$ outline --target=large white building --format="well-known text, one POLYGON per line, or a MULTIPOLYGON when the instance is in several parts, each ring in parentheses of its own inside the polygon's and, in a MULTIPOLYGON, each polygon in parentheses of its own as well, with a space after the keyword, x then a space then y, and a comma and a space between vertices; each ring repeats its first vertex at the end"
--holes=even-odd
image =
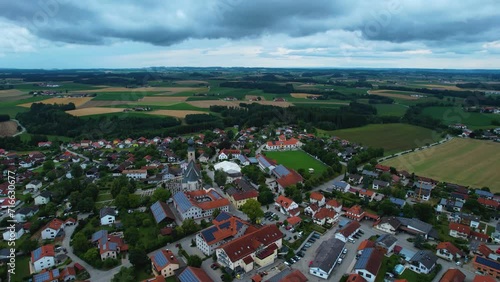
POLYGON ((31 263, 35 272, 39 272, 43 270, 44 269, 48 269, 54 266, 55 266, 55 255, 54 246, 52 245, 47 245, 40 247, 31 252, 31 263))
POLYGON ((174 206, 181 216, 183 220, 190 218, 194 219, 210 217, 215 209, 219 209, 221 211, 229 212, 229 207, 230 203, 229 200, 223 197, 212 188, 207 190, 203 189, 201 190, 181 192, 176 193, 173 197, 174 206))
POLYGON ((345 247, 345 242, 335 238, 330 238, 330 239, 323 241, 317 250, 316 256, 309 266, 309 272, 310 274, 323 279, 328 279, 330 275, 338 261, 345 247))

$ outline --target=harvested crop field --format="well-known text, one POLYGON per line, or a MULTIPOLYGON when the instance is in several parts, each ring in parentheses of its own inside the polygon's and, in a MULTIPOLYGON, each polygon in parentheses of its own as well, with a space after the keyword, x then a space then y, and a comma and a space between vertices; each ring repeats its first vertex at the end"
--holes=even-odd
POLYGON ((7 90, 0 90, 0 98, 7 97, 15 97, 19 96, 24 95, 24 92, 21 91, 16 89, 11 89, 7 90))
MULTIPOLYGON (((71 103, 75 104, 76 109, 77 108, 83 105, 93 99, 93 97, 79 97, 77 98, 67 97, 65 98, 51 98, 39 101, 36 103, 53 104, 67 104, 71 103)), ((23 104, 21 104, 18 106, 29 107, 34 103, 27 103, 23 104)))
POLYGON ((102 107, 110 106, 114 106, 123 105, 131 103, 131 101, 113 101, 107 100, 109 101, 103 100, 91 100, 84 104, 79 107, 80 108, 102 107))
POLYGON ((163 94, 172 94, 184 92, 193 91, 203 90, 205 88, 183 87, 148 87, 136 88, 116 87, 110 87, 106 88, 89 90, 84 91, 87 92, 91 93, 106 92, 134 92, 139 93, 143 91, 146 92, 168 92, 166 93, 160 93, 163 94))
POLYGON ((410 96, 410 95, 415 94, 424 95, 418 93, 401 91, 387 90, 372 90, 368 91, 368 95, 369 94, 387 97, 393 98, 397 98, 407 100, 416 100, 420 98, 410 96))
POLYGON ((208 84, 208 82, 207 81, 195 80, 179 80, 181 81, 176 81, 173 83, 183 85, 202 84, 208 84))
POLYGON ((82 108, 74 110, 68 111, 65 112, 74 116, 87 116, 92 115, 105 114, 123 112, 125 108, 114 108, 94 107, 91 107, 87 108, 82 108))
MULTIPOLYGON (((211 106, 222 106, 235 107, 239 107, 239 104, 243 102, 241 101, 233 101, 213 100, 203 100, 199 101, 188 101, 187 103, 193 106, 201 108, 208 108, 211 106)), ((262 101, 253 101, 250 103, 256 103, 264 105, 269 105, 283 107, 288 107, 293 105, 292 103, 286 102, 263 101, 262 101)))
POLYGON ((196 114, 209 114, 206 112, 197 111, 183 110, 154 110, 156 111, 146 112, 146 113, 154 115, 158 115, 169 116, 180 118, 184 118, 187 116, 185 115, 196 114))
POLYGON ((7 121, 3 122, 0 122, 0 137, 12 136, 13 135, 17 132, 17 123, 14 121, 7 121))
POLYGON ((441 89, 452 90, 459 91, 464 90, 454 85, 450 85, 432 84, 425 84, 424 86, 427 88, 441 89))
POLYGON ((294 98, 301 98, 306 99, 306 98, 311 96, 315 97, 322 96, 317 94, 303 93, 290 93, 290 95, 294 98))
POLYGON ((398 169, 402 169, 420 176, 429 177, 441 181, 449 182, 478 188, 485 187, 489 187, 492 192, 500 192, 500 174, 497 173, 500 169, 500 160, 497 155, 500 150, 500 143, 479 140, 455 138, 446 143, 400 156, 383 162, 384 165, 388 165, 398 169))

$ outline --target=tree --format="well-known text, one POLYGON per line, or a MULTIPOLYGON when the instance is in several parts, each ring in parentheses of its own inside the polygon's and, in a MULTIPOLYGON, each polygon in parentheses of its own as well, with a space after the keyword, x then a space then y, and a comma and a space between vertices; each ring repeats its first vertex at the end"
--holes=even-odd
POLYGON ((245 204, 241 207, 242 212, 246 214, 253 223, 255 223, 258 218, 262 218, 264 215, 264 213, 259 202, 253 199, 248 199, 245 204))
POLYGON ((187 260, 188 267, 189 266, 196 267, 200 267, 202 263, 202 259, 197 255, 190 255, 187 260))
POLYGON ((83 175, 83 171, 82 167, 78 164, 75 164, 72 166, 71 173, 74 178, 78 178, 82 176, 83 175))
POLYGON ((167 190, 162 188, 159 188, 154 191, 152 196, 151 199, 154 202, 158 201, 166 202, 171 195, 170 191, 167 190))
POLYGON ((39 244, 37 240, 25 240, 21 243, 20 250, 25 253, 29 253, 34 250, 38 248, 39 244))
POLYGON ((184 233, 186 235, 192 234, 198 231, 199 229, 199 227, 193 219, 188 219, 184 220, 181 226, 184 233))
POLYGON ((413 218, 415 215, 415 213, 411 205, 407 204, 403 207, 402 212, 403 212, 403 216, 409 218, 413 218))
POLYGON ((223 186, 225 185, 227 180, 227 176, 225 172, 221 170, 216 170, 214 174, 214 180, 218 186, 223 186))
POLYGON ((55 167, 53 160, 48 159, 50 160, 45 161, 43 165, 43 171, 47 172, 53 170, 55 167))
POLYGON ((423 244, 424 246, 425 241, 424 237, 422 235, 418 235, 415 237, 414 246, 415 248, 419 249, 423 249, 423 244))
POLYGON ((213 218, 216 218, 221 212, 222 211, 218 208, 216 208, 213 212, 212 214, 213 218))
POLYGON ((130 267, 127 268, 123 267, 122 267, 119 272, 115 274, 111 281, 114 282, 132 282, 136 281, 136 271, 134 268, 130 267))
POLYGON ((140 268, 148 264, 149 262, 149 260, 146 253, 143 249, 131 249, 129 253, 129 259, 131 264, 135 266, 133 267, 140 268))
POLYGON ((87 262, 92 264, 93 262, 97 261, 101 261, 101 259, 98 252, 97 248, 91 248, 87 250, 83 256, 83 259, 87 262))
POLYGON ((232 140, 234 138, 235 134, 233 130, 231 129, 229 130, 228 130, 226 134, 227 134, 227 138, 230 140, 232 140))
POLYGON ((74 252, 80 254, 82 254, 92 247, 90 243, 82 232, 78 232, 80 233, 75 234, 72 244, 74 252))
POLYGON ((274 195, 271 190, 267 187, 268 186, 264 184, 259 186, 259 193, 258 200, 262 205, 266 205, 270 204, 274 202, 274 195))
POLYGON ((428 223, 432 223, 432 221, 434 217, 434 210, 432 206, 428 204, 424 203, 416 203, 413 207, 414 212, 416 217, 421 220, 428 223))

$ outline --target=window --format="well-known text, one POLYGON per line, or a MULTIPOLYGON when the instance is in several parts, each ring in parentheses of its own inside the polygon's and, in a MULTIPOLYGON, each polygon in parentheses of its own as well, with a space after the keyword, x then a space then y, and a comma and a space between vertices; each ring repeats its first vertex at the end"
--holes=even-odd
POLYGON ((372 276, 371 274, 366 273, 366 277, 369 278, 373 277, 372 276))

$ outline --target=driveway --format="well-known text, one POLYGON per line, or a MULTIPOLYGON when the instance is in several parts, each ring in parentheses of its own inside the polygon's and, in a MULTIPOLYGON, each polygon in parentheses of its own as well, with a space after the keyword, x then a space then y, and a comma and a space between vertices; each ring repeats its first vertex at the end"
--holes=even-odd
POLYGON ((72 249, 70 246, 70 240, 73 233, 75 229, 77 224, 72 226, 65 227, 65 231, 66 235, 62 242, 62 246, 68 251, 67 256, 71 258, 74 263, 78 263, 86 269, 90 275, 90 280, 96 282, 103 281, 101 282, 111 281, 114 275, 120 271, 121 267, 132 267, 128 259, 122 259, 122 264, 112 269, 104 271, 96 269, 92 266, 87 263, 74 254, 72 249))

